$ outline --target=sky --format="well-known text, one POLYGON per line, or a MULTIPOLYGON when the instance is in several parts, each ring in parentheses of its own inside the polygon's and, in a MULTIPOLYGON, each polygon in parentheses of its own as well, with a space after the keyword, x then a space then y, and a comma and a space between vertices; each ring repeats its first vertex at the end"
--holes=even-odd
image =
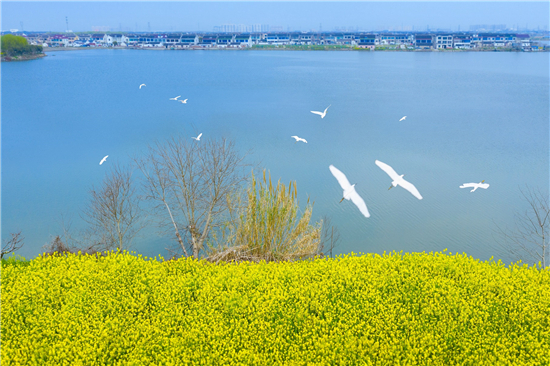
POLYGON ((19 1, 0 1, 1 19, 1 30, 17 29, 27 31, 45 31, 62 32, 68 29, 76 32, 87 31, 193 31, 212 32, 215 26, 226 24, 241 24, 245 25, 264 24, 286 31, 337 30, 386 30, 423 31, 428 28, 432 30, 468 31, 472 25, 505 25, 509 28, 548 30, 550 6, 548 1, 527 2, 523 1, 489 2, 472 1, 468 2, 434 1, 417 2, 407 1, 390 2, 360 1, 300 1, 276 1, 270 2, 248 1, 235 2, 229 1, 207 2, 177 1, 160 2, 144 1, 87 1, 19 1))

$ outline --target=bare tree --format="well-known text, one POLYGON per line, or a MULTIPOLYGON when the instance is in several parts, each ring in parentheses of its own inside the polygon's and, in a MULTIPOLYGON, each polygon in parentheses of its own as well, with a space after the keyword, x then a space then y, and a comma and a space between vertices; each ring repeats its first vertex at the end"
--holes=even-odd
POLYGON ((19 232, 10 234, 11 236, 10 238, 5 240, 2 246, 0 253, 0 259, 2 259, 4 255, 14 252, 22 247, 24 243, 23 242, 24 237, 22 235, 20 230, 19 232))
POLYGON ((340 234, 336 226, 333 225, 331 219, 326 215, 321 219, 322 224, 321 241, 320 240, 319 252, 324 256, 328 254, 332 259, 333 255, 333 250, 337 245, 340 238, 340 234))
POLYGON ((149 146, 145 158, 133 159, 145 177, 144 186, 146 198, 156 203, 155 208, 161 217, 160 222, 161 227, 173 229, 180 248, 186 257, 190 252, 197 259, 210 232, 221 224, 221 218, 228 211, 227 198, 245 182, 244 168, 250 165, 244 163, 245 154, 241 155, 236 151, 234 143, 226 139, 193 141, 183 136, 178 136, 149 146))
POLYGON ((505 230, 497 226, 497 233, 500 238, 497 242, 508 252, 522 259, 526 257, 536 262, 541 262, 543 270, 549 264, 550 250, 549 232, 550 214, 549 198, 541 192, 541 190, 528 187, 524 190, 519 189, 523 197, 530 207, 522 214, 516 215, 515 226, 515 230, 505 230))
POLYGON ((144 212, 140 209, 140 197, 136 194, 132 167, 115 164, 107 173, 101 186, 96 190, 94 186, 90 191, 90 200, 88 205, 81 216, 90 226, 90 231, 96 236, 93 240, 105 249, 112 249, 117 248, 122 251, 130 246, 132 241, 145 225, 143 218, 144 212))

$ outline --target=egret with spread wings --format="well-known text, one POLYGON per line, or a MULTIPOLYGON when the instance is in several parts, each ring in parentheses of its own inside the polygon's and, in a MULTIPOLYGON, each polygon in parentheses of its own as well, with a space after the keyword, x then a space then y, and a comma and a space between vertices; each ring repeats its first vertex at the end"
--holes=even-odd
POLYGON ((355 184, 351 185, 345 175, 339 170, 332 165, 330 165, 329 168, 331 172, 338 181, 343 190, 343 197, 340 201, 341 203, 343 199, 350 200, 357 206, 362 214, 366 217, 370 217, 367 207, 364 201, 354 189, 355 184))
POLYGON ((297 141, 295 142, 301 141, 305 143, 306 143, 308 142, 304 139, 297 136, 291 136, 291 138, 293 138, 297 141))
POLYGON ((332 105, 330 105, 323 111, 325 112, 313 111, 309 111, 312 113, 317 114, 321 116, 321 118, 324 118, 326 115, 328 108, 332 105))
POLYGON ((398 175, 393 168, 386 164, 380 161, 376 160, 375 162, 377 166, 378 166, 389 175, 392 180, 392 186, 390 186, 388 190, 398 185, 399 185, 408 191, 421 201, 422 197, 419 192, 413 184, 403 179, 404 175, 398 175))
POLYGON ((483 180, 479 183, 466 183, 460 186, 460 188, 474 188, 469 192, 473 192, 477 189, 480 188, 487 189, 489 186, 489 184, 482 183, 485 181, 483 180))

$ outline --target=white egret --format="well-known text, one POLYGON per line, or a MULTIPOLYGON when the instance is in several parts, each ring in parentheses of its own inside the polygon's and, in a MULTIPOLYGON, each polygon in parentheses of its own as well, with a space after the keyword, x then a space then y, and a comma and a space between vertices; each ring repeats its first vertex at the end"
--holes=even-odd
POLYGON ((194 139, 198 141, 200 141, 200 139, 202 135, 202 133, 201 133, 196 137, 191 137, 194 139))
POLYGON ((99 165, 101 165, 105 162, 109 155, 105 156, 100 162, 99 165))
POLYGON ((295 142, 302 141, 305 143, 306 143, 308 142, 304 139, 297 136, 291 136, 291 138, 293 138, 297 141, 295 142))
POLYGON ((405 116, 403 117, 398 121, 402 121, 405 120, 407 116, 405 116))
POLYGON ((139 87, 140 90, 142 87, 142 86, 146 86, 146 84, 141 84, 139 87))
POLYGON ((403 179, 404 174, 402 175, 398 175, 393 168, 386 164, 380 161, 376 160, 375 163, 392 178, 392 186, 390 186, 388 190, 398 185, 399 185, 408 191, 421 201, 422 198, 419 192, 413 184, 403 179))
POLYGON ((340 171, 332 165, 330 165, 329 168, 334 177, 337 179, 340 185, 344 191, 343 193, 343 197, 340 201, 341 203, 344 199, 351 200, 357 206, 362 214, 366 217, 370 217, 367 207, 364 201, 355 190, 354 186, 357 184, 351 185, 345 175, 340 171))
POLYGON ((324 111, 324 112, 313 111, 309 111, 312 113, 317 114, 321 116, 321 118, 324 118, 328 109, 331 105, 329 105, 324 111))
POLYGON ((466 183, 460 186, 460 188, 474 188, 469 192, 473 192, 477 189, 480 188, 487 189, 489 186, 489 184, 483 183, 485 181, 483 180, 479 183, 466 183))
POLYGON ((176 100, 182 96, 178 96, 174 98, 170 98, 169 100, 176 100))
POLYGON ((184 99, 186 100, 182 100, 179 102, 186 104, 188 99, 184 99))

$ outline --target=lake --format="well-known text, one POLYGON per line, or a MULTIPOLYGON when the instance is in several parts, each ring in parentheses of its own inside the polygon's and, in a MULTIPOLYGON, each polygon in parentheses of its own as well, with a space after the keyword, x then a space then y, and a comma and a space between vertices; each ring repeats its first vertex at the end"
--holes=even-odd
MULTIPOLYGON (((60 234, 59 215, 72 216, 74 229, 83 225, 78 213, 85 207, 91 185, 99 185, 110 162, 129 162, 129 156, 143 150, 148 144, 181 133, 193 136, 203 132, 202 140, 224 136, 234 139, 241 152, 253 148, 251 158, 269 170, 274 181, 296 181, 302 208, 308 197, 314 202, 313 219, 329 216, 341 234, 340 244, 333 253, 401 251, 440 251, 463 252, 486 261, 492 256, 508 262, 515 259, 498 250, 494 236, 497 226, 513 228, 515 216, 529 208, 519 191, 527 185, 549 193, 549 53, 467 52, 199 51, 99 50, 48 52, 48 57, 26 62, 2 63, 1 95, 2 149, 2 240, 11 232, 22 230, 26 245, 17 252, 29 259, 39 254, 52 235, 60 234), (368 205, 371 217, 366 219, 350 201, 339 203, 343 192, 328 168, 332 164, 345 174, 368 205), (420 201, 400 187, 388 190, 392 179, 374 164, 376 159, 388 164, 417 187, 424 198, 420 201), (490 189, 459 189, 460 184, 485 180, 490 189), (187 105, 168 100, 178 95, 188 100, 187 105), (322 111, 330 105, 325 119, 309 111, 322 111), (295 143, 292 134, 306 139, 308 143, 295 143), (97 164, 105 154, 110 156, 104 165, 97 164)), ((136 242, 133 249, 148 256, 166 254, 167 238, 159 238, 152 229, 136 242)))

